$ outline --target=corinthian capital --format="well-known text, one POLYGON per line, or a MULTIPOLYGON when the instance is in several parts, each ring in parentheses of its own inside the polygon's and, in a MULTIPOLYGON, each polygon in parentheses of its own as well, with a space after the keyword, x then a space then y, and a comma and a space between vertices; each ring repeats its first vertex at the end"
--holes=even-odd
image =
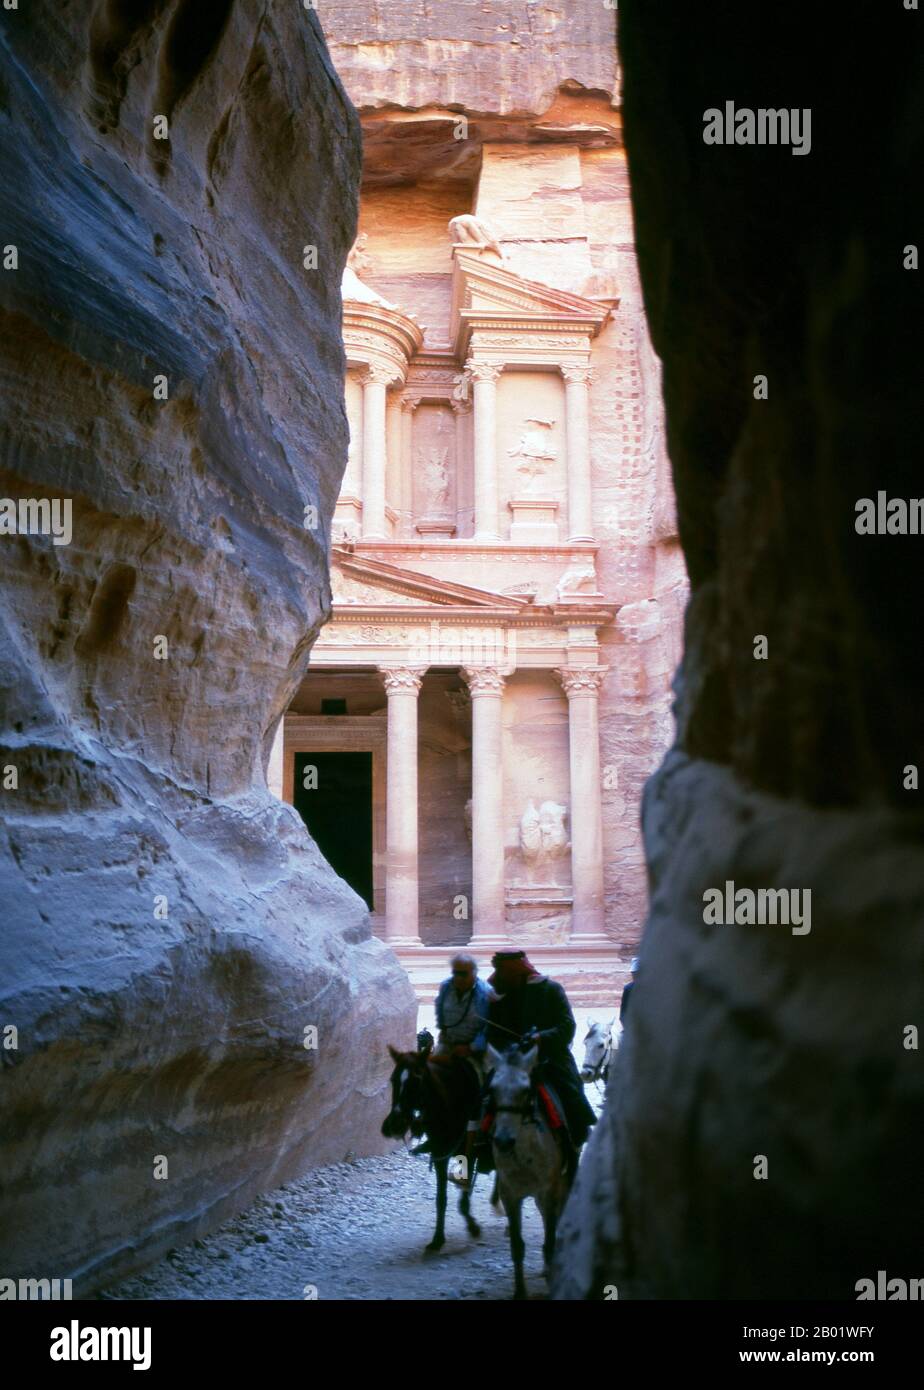
POLYGON ((470 359, 465 363, 465 370, 474 382, 496 382, 503 371, 503 364, 477 361, 470 359))
POLYGON ((395 369, 384 363, 371 363, 361 379, 362 385, 371 384, 383 385, 387 387, 398 383, 400 379, 395 369))
POLYGON ((472 697, 484 695, 501 695, 504 688, 505 676, 499 667, 488 666, 486 667, 467 667, 462 670, 462 674, 467 684, 472 697))
POLYGON ((595 373, 593 369, 587 366, 562 365, 560 369, 564 380, 568 383, 575 383, 590 386, 595 379, 595 373))
POLYGON ((568 667, 554 668, 566 694, 570 698, 575 695, 598 694, 605 676, 609 670, 609 666, 589 666, 585 667, 568 667))
POLYGON ((392 667, 380 667, 379 669, 387 694, 404 693, 418 694, 425 671, 425 667, 399 666, 392 667))

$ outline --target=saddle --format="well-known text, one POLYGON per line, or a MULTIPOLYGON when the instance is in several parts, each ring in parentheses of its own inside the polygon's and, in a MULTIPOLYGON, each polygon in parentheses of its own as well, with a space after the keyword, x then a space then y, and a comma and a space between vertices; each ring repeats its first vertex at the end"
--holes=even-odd
MULTIPOLYGON (((572 1142, 564 1107, 554 1088, 547 1081, 539 1081, 534 1088, 534 1095, 551 1130, 572 1142)), ((486 1109, 481 1121, 479 1134, 483 1140, 487 1143, 496 1117, 490 1109, 486 1109)))

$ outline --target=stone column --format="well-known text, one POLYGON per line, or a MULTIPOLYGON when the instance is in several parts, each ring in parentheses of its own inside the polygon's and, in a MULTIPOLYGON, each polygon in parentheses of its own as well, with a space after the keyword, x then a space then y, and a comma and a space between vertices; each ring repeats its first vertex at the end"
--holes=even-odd
POLYGON ((455 424, 456 474, 455 519, 458 535, 466 531, 469 508, 474 509, 474 493, 469 491, 468 483, 463 472, 461 461, 467 457, 467 441, 466 422, 471 412, 471 404, 466 400, 453 398, 450 402, 455 424), (466 524, 462 524, 463 514, 466 518, 466 524))
MULTIPOLYGON (((394 388, 387 392, 386 401, 386 503, 399 510, 396 528, 400 532, 400 507, 403 489, 403 418, 402 401, 400 389, 394 388)), ((386 509, 386 528, 388 525, 388 518, 386 509)))
POLYGON ((414 530, 414 502, 413 479, 414 463, 413 442, 414 414, 420 404, 419 400, 405 398, 401 402, 402 429, 401 436, 401 489, 399 505, 401 514, 400 529, 400 536, 416 538, 414 530))
POLYGON ((496 417, 496 383, 503 369, 502 365, 470 361, 465 365, 473 384, 474 410, 474 488, 475 540, 499 540, 498 521, 498 495, 496 417))
POLYGON ((598 695, 607 666, 557 668, 556 672, 567 695, 569 707, 569 740, 571 840, 573 906, 571 942, 603 945, 608 941, 604 929, 604 889, 600 754, 599 747, 598 695))
POLYGON ((566 408, 568 502, 568 541, 593 541, 591 473, 590 465, 589 404, 589 386, 593 378, 592 369, 582 366, 565 366, 560 369, 565 380, 566 408))
POLYGON ((472 834, 473 920, 472 943, 501 942, 505 937, 505 872, 503 806, 502 707, 505 676, 495 667, 465 668, 462 673, 468 685, 472 702, 472 834))
POLYGON ((385 923, 386 941, 393 946, 421 946, 418 927, 418 777, 417 699, 424 671, 423 667, 400 666, 380 669, 387 694, 386 862, 385 923))
POLYGON ((364 539, 387 539, 385 504, 386 500, 386 389, 392 378, 386 367, 375 364, 362 378, 363 397, 362 535, 364 539))

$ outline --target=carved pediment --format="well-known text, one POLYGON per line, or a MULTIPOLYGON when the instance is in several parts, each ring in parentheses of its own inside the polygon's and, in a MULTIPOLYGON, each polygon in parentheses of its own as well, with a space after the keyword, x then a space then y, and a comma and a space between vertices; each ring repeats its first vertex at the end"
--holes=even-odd
POLYGON ((396 607, 470 609, 473 613, 502 610, 515 614, 530 606, 528 600, 452 582, 355 554, 348 546, 334 545, 331 551, 331 584, 335 613, 338 609, 344 614, 355 609, 396 607))
POLYGON ((532 327, 577 327, 591 338, 598 333, 608 318, 614 302, 612 298, 606 303, 525 279, 507 268, 457 246, 454 252, 452 334, 458 351, 463 354, 467 347, 467 326, 471 320, 500 319, 528 333, 532 327))
POLYGON ((334 605, 353 606, 358 605, 362 606, 387 604, 397 606, 414 606, 418 601, 412 594, 402 592, 393 587, 362 582, 356 578, 342 572, 335 566, 331 573, 331 583, 334 605))

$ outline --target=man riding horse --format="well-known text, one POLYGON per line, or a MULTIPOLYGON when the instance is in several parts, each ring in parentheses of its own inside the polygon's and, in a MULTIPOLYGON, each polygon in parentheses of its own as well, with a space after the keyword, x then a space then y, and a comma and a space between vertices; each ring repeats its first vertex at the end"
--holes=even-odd
POLYGON ((538 1079, 548 1082, 557 1094, 565 1113, 564 1118, 574 1150, 578 1151, 587 1139, 590 1126, 596 1123, 596 1117, 586 1097, 570 1047, 577 1028, 564 987, 536 971, 522 950, 502 950, 491 957, 495 972, 488 981, 496 996, 489 1006, 487 1040, 499 1052, 503 1053, 515 1042, 528 1040, 539 1045, 538 1079))
POLYGON ((469 1188, 475 1141, 479 1127, 481 1086, 484 1078, 483 1059, 487 1043, 488 1010, 494 996, 492 990, 478 978, 476 958, 466 952, 457 952, 450 961, 451 976, 440 985, 435 1005, 438 1039, 431 1055, 433 1061, 440 1063, 464 1062, 471 1079, 465 1147, 466 1171, 456 1181, 465 1189, 469 1188))

